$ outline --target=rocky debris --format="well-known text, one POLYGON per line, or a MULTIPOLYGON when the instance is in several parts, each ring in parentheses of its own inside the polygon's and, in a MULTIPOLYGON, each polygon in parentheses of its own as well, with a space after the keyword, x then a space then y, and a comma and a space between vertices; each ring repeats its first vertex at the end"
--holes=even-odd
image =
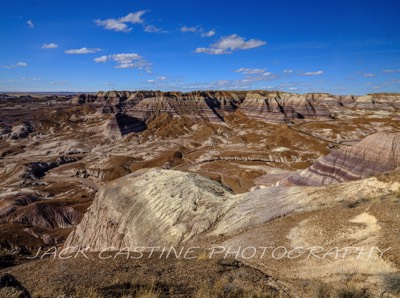
POLYGON ((377 133, 366 138, 359 143, 351 147, 341 148, 318 160, 312 166, 277 183, 279 185, 307 185, 314 186, 325 185, 347 181, 355 180, 376 175, 393 170, 400 166, 400 133, 377 133))
POLYGON ((121 138, 126 135, 133 132, 137 133, 143 131, 147 128, 145 122, 137 118, 129 116, 124 114, 119 113, 114 115, 111 119, 109 119, 105 125, 105 130, 104 132, 107 137, 116 138, 121 138))
POLYGON ((0 297, 15 298, 30 298, 31 296, 29 292, 22 285, 13 275, 9 273, 5 273, 0 276, 0 297))

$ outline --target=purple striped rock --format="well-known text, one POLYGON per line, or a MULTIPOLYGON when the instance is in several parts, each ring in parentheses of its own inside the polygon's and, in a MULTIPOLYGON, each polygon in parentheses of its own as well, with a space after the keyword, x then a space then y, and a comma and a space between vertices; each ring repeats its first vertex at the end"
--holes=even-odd
POLYGON ((366 138, 359 143, 351 147, 342 148, 320 159, 310 167, 298 173, 278 182, 278 185, 301 185, 316 186, 325 185, 360 179, 380 174, 386 172, 394 170, 400 166, 400 133, 376 133, 366 138))

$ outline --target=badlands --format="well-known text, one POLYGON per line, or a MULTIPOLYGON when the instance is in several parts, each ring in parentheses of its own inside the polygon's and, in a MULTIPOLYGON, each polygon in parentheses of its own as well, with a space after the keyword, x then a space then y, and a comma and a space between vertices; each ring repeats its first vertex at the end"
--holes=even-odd
POLYGON ((252 91, 196 91, 187 93, 152 91, 116 91, 69 95, 33 94, 0 94, 0 297, 400 297, 400 94, 380 93, 361 96, 340 96, 323 93, 301 94, 256 90, 252 91))

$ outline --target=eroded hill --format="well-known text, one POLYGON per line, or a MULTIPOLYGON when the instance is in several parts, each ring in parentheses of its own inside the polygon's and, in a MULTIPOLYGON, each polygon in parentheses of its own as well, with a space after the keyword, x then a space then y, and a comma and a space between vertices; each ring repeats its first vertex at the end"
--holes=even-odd
MULTIPOLYGON (((238 261, 280 281, 269 287, 277 292, 282 291, 289 297, 302 297, 301 284, 315 282, 332 285, 351 281, 358 289, 368 288, 373 294, 396 293, 387 283, 396 279, 399 269, 398 215, 400 103, 400 94, 372 94, 364 96, 337 96, 323 93, 301 94, 261 91, 198 91, 189 93, 150 91, 118 91, 62 97, 7 96, 0 100, 0 228, 1 267, 8 267, 24 261, 40 247, 60 246, 89 246, 93 252, 108 246, 119 248, 141 245, 177 245, 190 244, 208 247, 212 244, 235 247, 247 244, 254 246, 266 245, 291 247, 304 246, 343 247, 347 246, 392 247, 382 260, 375 250, 372 258, 360 264, 355 258, 341 260, 258 260, 236 257, 238 261), (368 286, 372 280, 376 286, 368 286)), ((25 284, 28 278, 16 266, 14 272, 25 284)))

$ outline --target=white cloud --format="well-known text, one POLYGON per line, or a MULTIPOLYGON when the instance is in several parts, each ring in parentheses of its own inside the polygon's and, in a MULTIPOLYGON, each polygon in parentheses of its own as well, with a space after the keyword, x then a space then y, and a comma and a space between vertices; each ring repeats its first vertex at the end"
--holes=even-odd
POLYGON ((51 81, 50 84, 55 85, 63 85, 67 83, 64 81, 51 81))
POLYGON ((157 80, 163 81, 167 80, 167 77, 163 76, 160 76, 156 78, 159 79, 157 80))
POLYGON ((180 31, 185 33, 190 32, 194 33, 199 31, 200 29, 200 27, 196 26, 197 27, 192 27, 182 26, 180 29, 180 31))
POLYGON ((23 77, 21 78, 19 79, 21 80, 25 80, 23 81, 27 80, 36 81, 40 81, 43 79, 39 77, 23 77))
POLYGON ((93 59, 97 63, 104 63, 111 60, 112 61, 114 61, 118 64, 114 67, 116 68, 137 68, 141 70, 146 70, 147 72, 151 72, 150 63, 143 59, 143 57, 135 53, 122 53, 120 54, 106 55, 93 59))
POLYGON ((34 28, 35 26, 32 20, 30 18, 26 23, 30 28, 34 28))
POLYGON ((236 72, 246 74, 261 74, 265 73, 265 69, 251 68, 241 68, 234 71, 236 72))
POLYGON ((103 26, 106 30, 121 31, 125 32, 129 32, 133 29, 131 28, 129 28, 126 24, 114 19, 109 19, 105 20, 95 20, 95 23, 99 26, 103 26))
POLYGON ((18 62, 15 64, 2 66, 2 68, 6 68, 8 69, 20 67, 25 67, 29 65, 25 62, 18 62))
POLYGON ((245 75, 242 79, 234 81, 236 85, 245 85, 249 87, 254 83, 264 81, 268 81, 277 79, 279 76, 272 73, 273 72, 268 72, 267 73, 265 69, 257 68, 240 68, 234 71, 240 73, 243 75, 245 75))
POLYGON ((201 36, 204 37, 211 37, 215 35, 217 33, 213 30, 210 30, 210 31, 202 33, 201 36))
POLYGON ((103 84, 107 86, 114 86, 114 83, 108 82, 104 82, 103 84))
POLYGON ((43 44, 41 48, 44 49, 53 49, 58 48, 58 45, 54 43, 51 43, 47 44, 43 44))
POLYGON ((371 73, 366 73, 362 74, 364 77, 376 77, 376 75, 371 73))
POLYGON ((225 37, 221 38, 217 43, 211 45, 207 48, 198 48, 194 51, 197 53, 216 54, 214 55, 223 54, 230 54, 236 50, 245 50, 255 48, 262 46, 267 43, 264 41, 253 39, 246 41, 241 37, 235 34, 225 37))
POLYGON ((288 69, 284 69, 283 72, 286 73, 293 73, 293 70, 288 69))
POLYGON ((306 76, 318 76, 324 74, 324 71, 320 70, 319 71, 309 72, 302 73, 301 75, 306 76))
POLYGON ((130 13, 126 16, 119 19, 118 20, 123 23, 125 23, 140 24, 144 22, 144 21, 141 17, 148 11, 146 10, 142 10, 134 13, 130 13))
POLYGON ((94 60, 96 63, 105 62, 109 59, 109 56, 104 55, 104 56, 99 57, 94 59, 94 60))
POLYGON ((127 23, 134 24, 141 24, 145 21, 141 17, 148 11, 144 10, 142 10, 134 13, 130 13, 127 15, 123 17, 117 19, 109 18, 111 19, 102 20, 98 19, 94 21, 98 26, 102 26, 107 30, 120 31, 125 32, 129 32, 133 29, 127 25, 127 23))
POLYGON ((79 49, 74 49, 66 50, 65 53, 68 54, 86 54, 95 53, 101 51, 101 49, 99 48, 88 48, 84 47, 79 49))
POLYGON ((158 33, 162 32, 162 29, 157 27, 153 25, 147 25, 144 27, 144 31, 150 33, 158 33))
POLYGON ((190 27, 186 26, 181 26, 183 27, 179 28, 180 31, 185 33, 189 32, 193 33, 197 33, 201 35, 201 37, 211 37, 215 35, 216 34, 215 30, 204 31, 206 30, 200 26, 194 26, 190 27))
POLYGON ((381 72, 388 73, 395 73, 400 72, 400 69, 386 69, 381 72))

